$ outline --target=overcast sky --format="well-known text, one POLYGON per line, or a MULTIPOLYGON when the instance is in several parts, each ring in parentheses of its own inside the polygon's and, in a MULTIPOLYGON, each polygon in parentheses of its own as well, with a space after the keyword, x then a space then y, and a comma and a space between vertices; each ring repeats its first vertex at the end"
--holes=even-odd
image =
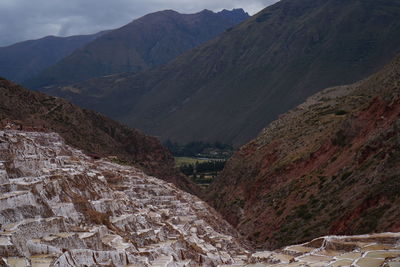
POLYGON ((252 15, 278 0, 0 0, 0 46, 4 46, 21 41, 32 39, 37 39, 48 35, 65 36, 94 33, 103 30, 116 28, 122 26, 139 17, 152 12, 168 9, 172 9, 182 13, 194 13, 206 9, 217 11, 224 9, 242 8, 252 15))

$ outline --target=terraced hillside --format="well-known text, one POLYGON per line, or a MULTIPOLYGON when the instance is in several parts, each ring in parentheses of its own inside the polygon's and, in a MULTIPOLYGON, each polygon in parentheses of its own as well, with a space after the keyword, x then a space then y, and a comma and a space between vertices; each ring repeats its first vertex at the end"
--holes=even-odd
POLYGON ((259 246, 273 248, 288 244, 306 241, 319 236, 330 234, 356 234, 386 231, 400 231, 400 141, 400 56, 377 74, 353 85, 330 88, 309 98, 306 102, 280 117, 261 132, 258 137, 244 146, 228 161, 222 174, 210 188, 209 201, 231 223, 243 234, 259 246))
POLYGON ((94 160, 79 151, 65 145, 63 140, 57 134, 13 131, 0 131, 1 180, 0 217, 1 228, 0 237, 0 258, 14 266, 29 266, 29 262, 43 263, 47 266, 98 266, 102 264, 109 266, 126 266, 130 264, 137 266, 145 266, 149 264, 163 266, 174 262, 210 265, 214 263, 232 262, 235 255, 245 253, 238 240, 236 231, 206 204, 195 197, 178 189, 172 185, 153 177, 148 176, 138 169, 132 167, 119 165, 105 160, 94 160))
POLYGON ((54 133, 43 133, 8 130, 0 132, 0 265, 10 267, 39 266, 43 267, 114 266, 120 267, 127 266, 252 266, 255 262, 275 266, 336 266, 353 263, 363 266, 383 263, 396 267, 400 261, 399 234, 391 233, 351 237, 324 237, 305 244, 286 247, 276 251, 253 251, 248 249, 238 236, 236 231, 203 201, 157 178, 148 176, 136 168, 120 165, 104 160, 96 160, 86 156, 81 152, 66 145, 60 136, 54 133))

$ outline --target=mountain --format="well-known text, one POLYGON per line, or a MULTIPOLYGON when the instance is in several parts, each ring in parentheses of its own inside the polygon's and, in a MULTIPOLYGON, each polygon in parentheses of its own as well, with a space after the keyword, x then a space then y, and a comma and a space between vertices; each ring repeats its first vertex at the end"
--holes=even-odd
POLYGON ((197 193, 196 186, 174 168, 174 160, 171 154, 160 143, 156 138, 145 135, 111 120, 98 113, 78 108, 65 100, 45 95, 41 93, 29 91, 4 79, 0 79, 0 128, 8 127, 25 130, 50 131, 59 133, 69 145, 81 149, 93 157, 109 157, 110 160, 127 164, 132 164, 144 170, 147 174, 156 176, 174 184, 188 192, 197 193))
POLYGON ((92 41, 106 32, 101 32, 96 34, 65 37, 48 36, 40 39, 27 41, 4 47, 0 47, 0 76, 5 77, 16 82, 21 83, 34 76, 46 68, 54 64, 63 58, 67 56, 77 49, 92 41))
POLYGON ((96 77, 117 73, 143 70, 166 63, 186 51, 213 38, 224 31, 249 17, 241 8, 230 11, 224 10, 218 13, 207 10, 194 14, 183 14, 170 10, 153 13, 140 18, 120 28, 106 34, 78 50, 55 65, 45 70, 26 84, 33 88, 37 88, 57 84, 67 84, 96 77))
POLYGON ((280 117, 261 132, 258 137, 244 146, 228 161, 222 174, 210 187, 208 200, 231 223, 243 234, 259 246, 273 248, 288 244, 306 241, 318 236, 329 234, 342 235, 389 231, 400 232, 400 161, 400 54, 394 61, 377 74, 355 84, 327 89, 311 97, 304 103, 280 117))
POLYGON ((49 93, 65 97, 84 107, 96 110, 153 135, 160 136, 162 140, 169 140, 185 143, 193 140, 229 143, 238 146, 254 138, 263 127, 283 113, 301 103, 309 96, 328 87, 352 83, 374 73, 390 61, 400 49, 400 1, 394 0, 282 0, 205 44, 186 53, 167 65, 137 74, 126 74, 92 80, 70 86, 48 89, 49 93))

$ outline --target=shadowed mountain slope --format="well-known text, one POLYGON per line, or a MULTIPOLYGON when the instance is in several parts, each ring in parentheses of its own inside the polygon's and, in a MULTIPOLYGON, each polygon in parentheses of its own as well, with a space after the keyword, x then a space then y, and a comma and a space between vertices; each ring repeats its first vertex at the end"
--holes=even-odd
POLYGON ((92 41, 105 32, 101 32, 97 34, 66 37, 61 37, 49 36, 36 40, 31 40, 0 48, 0 76, 20 83, 36 75, 41 71, 57 62, 70 54, 77 49, 92 41))
POLYGON ((0 78, 0 126, 14 125, 17 129, 30 130, 54 131, 60 134, 68 144, 72 145, 95 157, 105 157, 110 156, 112 160, 122 163, 131 164, 143 169, 146 173, 175 184, 179 187, 189 192, 196 193, 196 186, 174 169, 174 160, 171 154, 160 143, 156 138, 148 136, 113 121, 98 113, 78 108, 65 100, 45 95, 38 92, 32 92, 6 80, 0 78))
POLYGON ((217 13, 207 10, 194 14, 183 14, 170 10, 153 13, 140 18, 118 29, 112 31, 78 50, 55 65, 44 71, 26 84, 34 89, 50 85, 67 84, 105 75, 132 71, 136 72, 166 63, 186 51, 213 38, 224 31, 249 17, 241 8, 230 11, 225 10, 217 13))
POLYGON ((304 103, 279 118, 262 131, 258 137, 241 148, 228 162, 221 176, 210 186, 209 201, 242 233, 260 247, 278 247, 284 244, 302 242, 323 234, 355 234, 385 231, 400 231, 400 190, 400 55, 394 61, 377 74, 356 84, 327 89, 311 97, 304 103))
POLYGON ((160 137, 164 140, 169 139, 183 143, 195 140, 210 141, 218 141, 239 145, 255 137, 263 127, 283 113, 304 101, 307 97, 325 88, 357 81, 370 75, 389 62, 400 49, 400 2, 396 0, 283 0, 269 7, 240 25, 229 30, 213 40, 186 53, 167 65, 137 74, 126 74, 92 80, 69 87, 48 89, 50 93, 68 98, 79 105, 97 110, 118 120, 160 137))

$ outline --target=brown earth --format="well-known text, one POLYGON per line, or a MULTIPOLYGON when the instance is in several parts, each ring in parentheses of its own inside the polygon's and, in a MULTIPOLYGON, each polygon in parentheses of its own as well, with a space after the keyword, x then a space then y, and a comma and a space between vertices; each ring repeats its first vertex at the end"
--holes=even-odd
POLYGON ((53 131, 59 133, 68 144, 78 148, 95 158, 108 157, 113 161, 120 163, 131 164, 142 169, 148 174, 173 183, 180 188, 192 193, 198 192, 196 186, 175 169, 173 156, 160 143, 156 138, 145 135, 138 131, 120 124, 98 113, 82 109, 62 99, 53 97, 37 92, 29 91, 4 79, 0 79, 0 128, 8 127, 25 130, 53 131))
POLYGON ((400 160, 400 57, 399 57, 377 74, 356 84, 328 89, 311 97, 303 104, 284 115, 264 129, 258 137, 241 148, 227 164, 222 174, 210 188, 208 199, 239 231, 260 247, 276 248, 283 245, 303 242, 318 236, 329 234, 357 234, 381 231, 398 231, 400 227, 400 160))

